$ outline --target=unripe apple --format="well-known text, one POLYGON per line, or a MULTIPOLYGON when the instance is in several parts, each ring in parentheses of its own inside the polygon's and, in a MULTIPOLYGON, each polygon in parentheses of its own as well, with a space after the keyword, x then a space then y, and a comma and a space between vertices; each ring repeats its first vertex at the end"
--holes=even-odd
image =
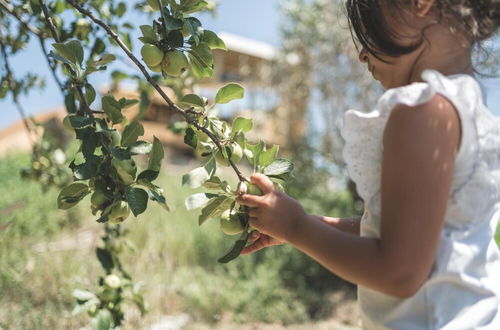
POLYGON ((187 70, 189 63, 184 53, 178 50, 173 50, 166 53, 166 59, 163 69, 167 74, 171 76, 176 77, 180 76, 183 72, 187 70))
POLYGON ((146 64, 151 67, 154 67, 158 65, 162 62, 164 55, 162 51, 157 47, 155 45, 149 44, 145 44, 141 49, 141 54, 146 64))
POLYGON ((125 160, 119 160, 115 158, 113 158, 111 162, 112 165, 115 169, 117 174, 121 180, 125 185, 129 185, 133 183, 134 181, 137 169, 137 168, 133 159, 125 160))
POLYGON ((255 184, 249 183, 248 182, 247 189, 248 187, 247 194, 262 196, 263 194, 262 190, 257 186, 255 184))
POLYGON ((121 285, 121 278, 114 274, 110 274, 105 277, 104 282, 107 286, 113 289, 116 289, 120 287, 121 285))
POLYGON ((227 235, 235 235, 239 234, 244 231, 244 227, 242 226, 240 221, 238 215, 234 213, 231 213, 230 210, 225 210, 222 214, 220 218, 220 227, 221 231, 227 235))
POLYGON ((93 210, 97 210, 101 209, 104 204, 109 200, 107 196, 101 190, 97 190, 92 194, 91 199, 91 206, 93 210))
POLYGON ((112 130, 110 134, 111 142, 112 146, 116 147, 119 146, 120 146, 121 138, 121 134, 116 130, 112 130))
POLYGON ((128 203, 124 201, 121 201, 117 203, 110 206, 111 207, 111 211, 108 215, 108 219, 110 223, 117 224, 122 222, 130 216, 130 209, 128 203))
MULTIPOLYGON (((243 155, 243 151, 241 147, 237 143, 233 143, 230 147, 226 147, 226 152, 231 155, 230 156, 230 160, 235 164, 239 162, 242 159, 243 155)), ((229 162, 225 159, 223 154, 220 149, 216 152, 215 156, 216 162, 220 164, 226 166, 230 166, 229 162)))
POLYGON ((149 66, 148 64, 148 67, 151 71, 159 73, 162 72, 162 67, 161 63, 155 66, 149 66))

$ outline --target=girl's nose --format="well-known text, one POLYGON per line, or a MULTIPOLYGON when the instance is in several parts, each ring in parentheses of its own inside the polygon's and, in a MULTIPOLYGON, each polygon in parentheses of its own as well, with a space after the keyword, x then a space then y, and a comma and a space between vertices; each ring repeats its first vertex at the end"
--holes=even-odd
POLYGON ((359 58, 360 62, 365 63, 369 62, 368 61, 368 53, 364 47, 363 47, 360 52, 359 54, 359 58))

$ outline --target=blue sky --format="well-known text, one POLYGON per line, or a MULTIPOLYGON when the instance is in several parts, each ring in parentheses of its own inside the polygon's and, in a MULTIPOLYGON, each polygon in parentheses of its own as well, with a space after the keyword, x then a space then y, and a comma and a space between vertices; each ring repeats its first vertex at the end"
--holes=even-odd
MULTIPOLYGON (((280 21, 279 0, 219 0, 218 17, 214 19, 209 16, 202 17, 204 27, 217 32, 223 31, 266 42, 276 46, 280 45, 279 27, 280 21)), ((40 54, 38 43, 33 38, 26 50, 21 54, 13 58, 11 64, 16 74, 23 74, 29 71, 36 72, 46 77, 47 87, 42 91, 34 91, 20 99, 28 114, 42 112, 62 104, 62 98, 47 68, 46 62, 40 54)), ((500 117, 500 79, 484 80, 483 82, 487 89, 488 105, 493 113, 500 117)), ((0 119, 0 129, 5 127, 20 119, 11 99, 0 100, 0 108, 2 112, 0 119)), ((96 87, 106 83, 106 74, 96 74, 91 81, 96 87)), ((146 17, 136 17, 135 23, 142 24, 139 20, 146 22, 146 17)))

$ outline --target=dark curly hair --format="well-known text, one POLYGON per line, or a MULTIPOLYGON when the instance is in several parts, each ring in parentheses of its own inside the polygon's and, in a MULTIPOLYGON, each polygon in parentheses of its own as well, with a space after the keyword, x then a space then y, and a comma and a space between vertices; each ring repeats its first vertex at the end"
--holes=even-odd
MULTIPOLYGON (((394 41, 400 34, 389 27, 382 13, 381 1, 385 1, 392 17, 397 17, 403 8, 411 8, 416 6, 418 0, 346 0, 346 9, 350 28, 354 38, 370 53, 380 59, 379 54, 383 54, 395 57, 409 53, 419 47, 426 38, 422 35, 421 41, 416 44, 408 46, 401 46, 394 41)), ((450 29, 458 28, 465 33, 474 45, 493 36, 500 27, 500 0, 435 0, 435 6, 439 13, 440 22, 448 23, 453 22, 453 24, 449 24, 450 29)))

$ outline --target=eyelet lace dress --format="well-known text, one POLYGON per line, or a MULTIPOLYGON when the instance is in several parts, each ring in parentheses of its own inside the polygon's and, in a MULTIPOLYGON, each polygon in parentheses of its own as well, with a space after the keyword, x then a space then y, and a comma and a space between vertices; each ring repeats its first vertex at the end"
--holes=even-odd
POLYGON ((350 110, 344 114, 341 134, 345 141, 343 155, 349 175, 356 184, 358 193, 365 203, 365 209, 361 222, 361 236, 380 238, 381 212, 381 171, 384 127, 392 109, 397 104, 413 106, 428 102, 436 93, 443 95, 454 105, 460 117, 462 135, 446 210, 444 225, 435 257, 433 268, 426 282, 414 296, 404 299, 384 294, 362 286, 358 286, 358 302, 364 329, 447 329, 451 330, 468 329, 500 329, 500 252, 494 240, 495 230, 500 218, 500 120, 491 114, 484 104, 481 88, 473 77, 465 74, 445 76, 436 71, 427 70, 421 75, 424 81, 386 91, 377 104, 375 110, 368 113, 350 110))

